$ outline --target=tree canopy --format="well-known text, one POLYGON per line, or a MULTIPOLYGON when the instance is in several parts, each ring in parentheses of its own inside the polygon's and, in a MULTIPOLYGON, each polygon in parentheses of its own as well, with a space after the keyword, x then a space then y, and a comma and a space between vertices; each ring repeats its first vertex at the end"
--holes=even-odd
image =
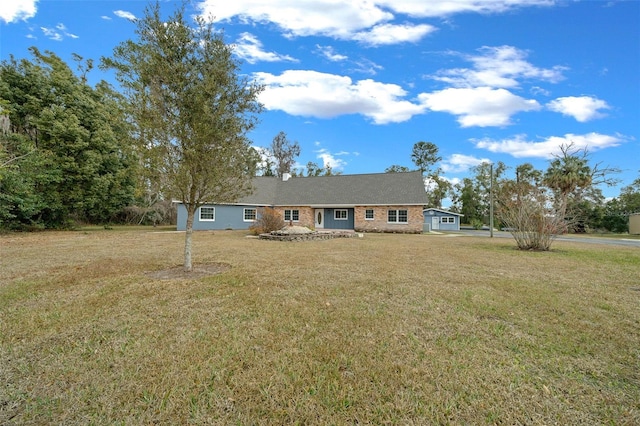
POLYGON ((115 69, 117 78, 124 90, 130 104, 130 117, 135 126, 135 136, 139 148, 158 171, 167 196, 178 198, 187 209, 187 225, 184 268, 188 271, 192 270, 191 245, 194 215, 197 209, 205 203, 230 203, 252 191, 251 178, 255 173, 255 154, 246 135, 256 126, 258 114, 263 108, 256 98, 263 88, 239 73, 239 61, 233 57, 232 46, 225 43, 221 32, 214 31, 213 27, 201 17, 196 17, 193 27, 186 19, 184 4, 167 19, 162 19, 159 2, 146 8, 144 17, 137 21, 136 40, 129 40, 116 47, 112 58, 103 58, 102 67, 115 69))
POLYGON ((128 130, 121 106, 121 97, 104 81, 91 88, 86 82, 86 73, 91 69, 91 61, 81 65, 82 73, 79 77, 54 53, 31 47, 32 61, 25 59, 3 61, 0 67, 0 98, 2 102, 3 129, 0 135, 0 219, 4 228, 44 227, 49 228, 65 227, 76 221, 107 222, 133 198, 135 165, 129 145, 128 130))

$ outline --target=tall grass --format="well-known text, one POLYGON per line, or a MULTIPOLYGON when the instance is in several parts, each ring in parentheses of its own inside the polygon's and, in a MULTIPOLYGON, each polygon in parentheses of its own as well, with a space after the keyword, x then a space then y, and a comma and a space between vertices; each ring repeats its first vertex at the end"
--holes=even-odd
POLYGON ((148 273, 181 265, 182 233, 102 231, 0 235, 0 424, 574 424, 640 424, 640 250, 556 241, 552 252, 520 252, 510 241, 463 237, 368 234, 363 238, 296 243, 283 243, 246 238, 244 232, 195 233, 194 241, 195 264, 224 263, 231 267, 221 274, 193 280, 155 278, 148 273))

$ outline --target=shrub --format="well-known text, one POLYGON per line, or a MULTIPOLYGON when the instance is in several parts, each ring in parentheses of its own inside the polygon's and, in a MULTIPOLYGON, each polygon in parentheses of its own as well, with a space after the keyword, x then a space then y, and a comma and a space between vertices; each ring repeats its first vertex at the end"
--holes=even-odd
POLYGON ((257 218, 253 225, 250 226, 249 230, 253 235, 257 235, 282 229, 285 224, 281 214, 273 208, 267 207, 263 208, 257 208, 257 218))
POLYGON ((548 251, 554 238, 566 229, 566 223, 563 217, 549 207, 548 197, 544 190, 525 184, 511 182, 504 184, 503 188, 498 197, 498 203, 497 216, 513 236, 520 250, 531 250, 548 251))
POLYGON ((470 223, 472 227, 476 230, 481 230, 484 224, 482 220, 473 218, 470 223))

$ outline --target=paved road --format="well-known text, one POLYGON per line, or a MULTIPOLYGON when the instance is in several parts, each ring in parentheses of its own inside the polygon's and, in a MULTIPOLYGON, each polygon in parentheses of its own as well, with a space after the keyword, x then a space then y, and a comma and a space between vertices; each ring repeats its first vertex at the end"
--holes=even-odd
MULTIPOLYGON (((581 242, 593 244, 613 245, 635 247, 640 248, 640 239, 627 239, 598 237, 592 237, 580 235, 564 235, 556 237, 555 241, 560 241, 581 242)), ((468 235, 488 238, 490 234, 488 230, 462 230, 458 232, 464 235, 468 235)), ((494 231, 494 238, 513 238, 509 232, 499 231, 494 231)))

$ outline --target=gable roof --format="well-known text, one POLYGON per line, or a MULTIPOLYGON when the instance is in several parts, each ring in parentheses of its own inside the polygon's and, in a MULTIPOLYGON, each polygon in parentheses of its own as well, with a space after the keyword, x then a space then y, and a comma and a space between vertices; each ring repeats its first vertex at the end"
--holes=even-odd
POLYGON ((424 211, 422 212, 431 211, 435 211, 450 215, 460 216, 464 216, 464 214, 454 212, 447 210, 436 208, 427 208, 422 210, 424 211))
POLYGON ((239 200, 239 204, 273 205, 278 206, 340 206, 371 205, 426 205, 426 194, 422 174, 419 170, 414 172, 322 176, 314 177, 293 177, 285 181, 275 177, 257 177, 253 179, 254 193, 239 200))

